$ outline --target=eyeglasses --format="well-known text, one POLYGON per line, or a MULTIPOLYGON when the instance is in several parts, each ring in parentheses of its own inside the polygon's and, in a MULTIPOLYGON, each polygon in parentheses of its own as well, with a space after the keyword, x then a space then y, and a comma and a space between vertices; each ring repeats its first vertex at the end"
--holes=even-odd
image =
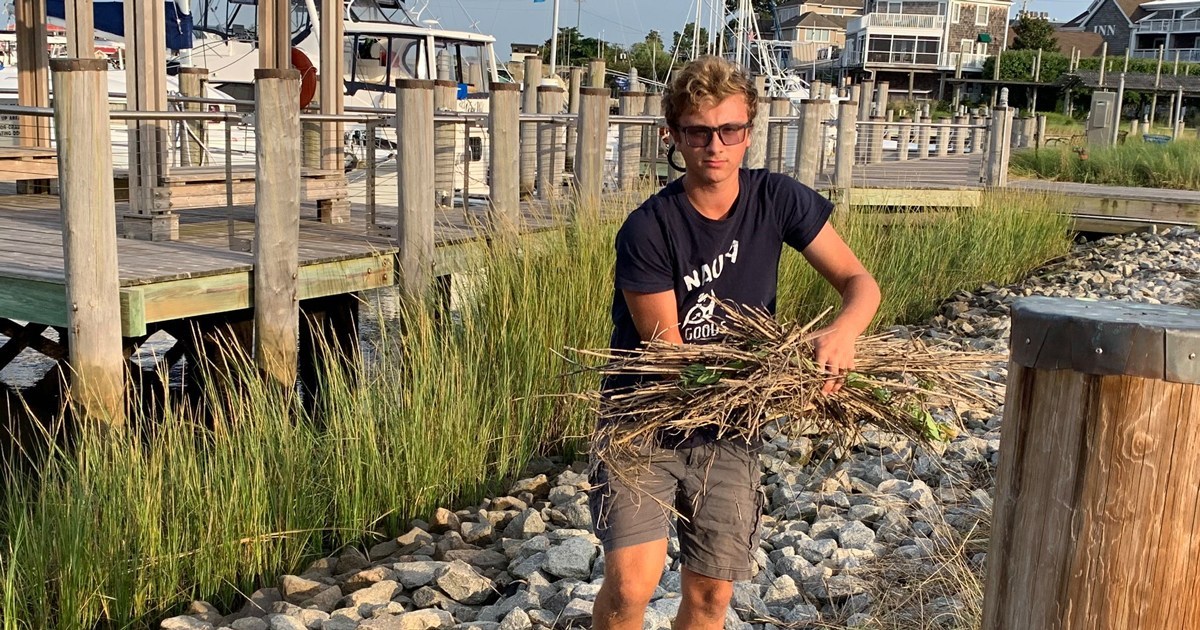
POLYGON ((740 124, 729 124, 713 127, 695 125, 676 128, 682 135, 687 146, 694 148, 700 148, 710 146, 715 132, 720 138, 722 143, 727 146, 739 144, 745 141, 748 129, 752 128, 752 123, 742 123, 740 124))

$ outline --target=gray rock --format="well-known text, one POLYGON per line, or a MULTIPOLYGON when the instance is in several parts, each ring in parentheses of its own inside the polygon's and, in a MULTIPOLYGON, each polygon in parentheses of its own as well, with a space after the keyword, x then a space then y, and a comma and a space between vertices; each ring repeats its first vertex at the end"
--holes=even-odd
POLYGON ((572 599, 564 608, 561 614, 561 619, 568 623, 576 623, 585 620, 591 620, 593 609, 593 602, 582 599, 572 599))
POLYGON ((477 621, 465 622, 459 623, 453 626, 453 630, 498 630, 500 624, 496 622, 477 621))
POLYGON ((511 495, 518 495, 524 492, 528 492, 536 496, 545 496, 548 492, 550 488, 550 484, 546 475, 543 474, 530 478, 519 480, 513 484, 508 493, 511 495))
POLYGON ((185 612, 186 615, 212 624, 219 627, 222 624, 223 618, 218 609, 210 603, 199 600, 191 602, 188 608, 185 612))
POLYGON ((397 543, 402 550, 409 547, 417 546, 421 546, 435 542, 434 537, 427 531, 419 527, 413 527, 407 532, 396 539, 397 543))
POLYGON ((270 630, 307 630, 305 623, 298 618, 283 614, 270 614, 263 618, 270 630))
POLYGON ((841 547, 849 549, 865 549, 875 541, 875 533, 869 527, 858 521, 849 521, 837 530, 837 537, 838 543, 841 547))
POLYGON ((396 553, 400 550, 400 544, 394 539, 383 541, 371 547, 368 551, 367 556, 373 560, 378 560, 389 556, 396 553))
POLYGON ((277 588, 266 588, 255 591, 251 596, 251 600, 244 605, 239 614, 241 616, 255 616, 260 617, 270 612, 272 606, 275 602, 282 601, 282 596, 277 588))
POLYGON ((803 586, 808 595, 823 601, 844 599, 857 594, 867 592, 869 585, 863 580, 851 575, 842 574, 823 578, 806 581, 803 586))
POLYGON ((731 606, 744 618, 752 616, 756 618, 765 618, 770 614, 762 597, 763 588, 759 585, 747 582, 735 582, 731 602, 731 606))
POLYGON ((424 630, 450 628, 454 626, 454 618, 448 611, 431 609, 403 613, 399 615, 365 621, 359 626, 359 630, 424 630))
POLYGON ((268 630, 268 625, 263 619, 255 617, 246 617, 241 619, 236 620, 229 624, 229 627, 233 630, 268 630))
POLYGON ((331 615, 330 619, 322 622, 321 630, 356 630, 362 620, 343 615, 331 615))
POLYGON ((345 580, 342 585, 342 589, 347 593, 353 592, 384 580, 395 580, 395 573, 393 570, 383 566, 377 566, 364 569, 354 574, 345 580))
POLYGON ((318 593, 301 605, 328 613, 333 611, 344 595, 340 587, 336 586, 332 586, 326 588, 318 593))
POLYGON ((273 603, 270 612, 271 613, 281 614, 289 616, 295 616, 302 610, 299 606, 283 601, 273 603))
POLYGON ((531 509, 526 509, 517 515, 508 525, 504 531, 504 536, 511 538, 516 538, 527 539, 537 535, 546 531, 546 524, 539 511, 531 509))
POLYGON ((464 541, 471 544, 485 544, 490 543, 494 532, 494 528, 491 522, 487 520, 479 522, 464 522, 461 526, 460 531, 464 541))
POLYGON ((391 580, 385 580, 345 596, 343 601, 347 607, 356 607, 366 604, 382 605, 390 601, 401 589, 400 584, 391 580))
POLYGON ((213 630, 214 626, 211 623, 197 619, 193 617, 184 615, 164 619, 160 624, 161 630, 213 630))
POLYGON ((431 521, 431 530, 439 533, 451 530, 457 531, 461 524, 460 518, 453 512, 445 508, 438 508, 435 513, 431 521))
POLYGON ((483 603, 494 593, 493 584, 491 580, 478 574, 470 565, 460 561, 455 561, 447 565, 437 574, 435 581, 439 588, 454 600, 464 604, 475 605, 483 603))
POLYGON ((559 616, 554 612, 542 609, 528 610, 528 614, 531 621, 536 626, 547 628, 553 628, 559 616))
POLYGON ((569 538, 546 552, 546 561, 542 568, 548 573, 563 578, 588 579, 591 574, 591 566, 598 553, 597 545, 583 538, 569 538))
POLYGON ((310 598, 320 592, 328 588, 326 584, 292 575, 285 575, 281 578, 279 590, 284 600, 291 603, 298 604, 310 598))
POLYGON ((518 609, 526 611, 541 608, 541 599, 538 593, 532 590, 522 590, 498 603, 483 607, 479 612, 477 619, 483 621, 500 621, 511 612, 518 609))
POLYGON ((406 589, 412 590, 431 583, 438 572, 449 563, 441 561, 418 561, 412 562, 398 563, 392 566, 396 576, 396 581, 406 589))
POLYGON ((509 563, 508 559, 504 554, 493 549, 459 549, 446 552, 443 557, 445 561, 461 561, 480 569, 506 569, 509 563))
POLYGON ((362 551, 355 547, 348 547, 339 556, 333 572, 339 574, 347 573, 353 571, 357 571, 369 566, 369 561, 362 551))
POLYGON ((314 609, 304 609, 299 612, 297 616, 304 624, 307 629, 312 630, 319 630, 324 622, 330 618, 329 613, 314 609))
POLYGON ((533 624, 528 614, 523 610, 518 608, 513 610, 506 615, 498 627, 498 630, 531 630, 533 624))
POLYGON ((509 569, 509 573, 518 578, 527 579, 535 573, 539 572, 547 562, 547 552, 538 552, 519 562, 510 565, 509 569))
POLYGON ((780 620, 791 627, 796 626, 804 627, 805 624, 812 624, 820 621, 820 613, 815 607, 809 604, 799 604, 784 612, 780 620))
POLYGON ((808 538, 804 538, 794 542, 793 547, 800 556, 802 558, 810 563, 817 563, 829 557, 837 547, 837 542, 830 538, 814 539, 808 538))
POLYGON ((448 609, 453 600, 439 590, 429 586, 422 586, 412 593, 412 598, 414 605, 420 608, 429 608, 436 607, 444 609, 448 609))
POLYGON ((792 577, 784 574, 772 580, 763 597, 763 602, 769 607, 790 607, 803 602, 803 595, 792 577))

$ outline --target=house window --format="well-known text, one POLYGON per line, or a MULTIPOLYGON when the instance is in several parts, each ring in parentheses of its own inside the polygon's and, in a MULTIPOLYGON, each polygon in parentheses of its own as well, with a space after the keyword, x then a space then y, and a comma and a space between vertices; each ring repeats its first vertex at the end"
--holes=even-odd
POLYGON ((961 39, 959 48, 960 52, 967 53, 971 53, 973 46, 973 40, 969 39, 961 39))
POLYGON ((807 28, 805 31, 805 41, 810 42, 830 42, 830 31, 826 29, 821 29, 807 28))
POLYGON ((975 26, 988 26, 988 19, 989 7, 982 5, 976 5, 976 9, 975 26))
POLYGON ((956 2, 951 5, 951 23, 959 23, 961 20, 961 13, 962 5, 956 2))
POLYGON ((833 11, 833 15, 845 15, 845 9, 843 8, 834 8, 833 11))
POLYGON ((876 9, 878 12, 892 14, 899 14, 903 12, 903 3, 899 1, 885 1, 877 2, 876 9))
POLYGON ((974 53, 977 55, 986 55, 988 52, 988 44, 984 42, 976 42, 974 45, 974 53))

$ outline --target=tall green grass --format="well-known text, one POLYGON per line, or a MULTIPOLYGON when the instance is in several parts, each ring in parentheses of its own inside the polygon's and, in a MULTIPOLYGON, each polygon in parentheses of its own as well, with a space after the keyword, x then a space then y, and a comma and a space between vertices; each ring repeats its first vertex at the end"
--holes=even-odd
MULTIPOLYGON (((435 506, 471 502, 519 472, 532 453, 570 448, 569 438, 587 433, 592 418, 585 404, 565 394, 596 386, 583 376, 570 376, 555 351, 565 346, 600 347, 608 340, 614 224, 568 233, 546 233, 537 250, 495 250, 453 318, 429 304, 410 307, 371 344, 370 360, 328 372, 317 422, 294 397, 259 380, 246 357, 234 358, 229 372, 208 379, 203 414, 184 401, 168 401, 158 418, 136 417, 127 433, 84 430, 61 449, 50 430, 36 468, 10 468, 0 509, 0 616, 5 628, 145 627, 194 597, 233 605, 239 596, 301 567, 307 559, 376 534, 395 535, 412 517, 428 515, 435 506)), ((938 215, 931 223, 886 227, 858 214, 839 222, 840 229, 880 279, 886 297, 879 325, 925 317, 939 299, 954 289, 1010 280, 1068 247, 1066 225, 1041 197, 992 197, 983 209, 938 215)), ((782 268, 781 302, 788 316, 808 315, 830 303, 831 296, 798 256, 788 256, 782 268)))
POLYGON ((1086 161, 1069 147, 1055 147, 1015 152, 1011 159, 1010 170, 1014 175, 1062 181, 1141 187, 1200 190, 1200 142, 1193 140, 1176 140, 1163 144, 1146 143, 1139 138, 1131 138, 1123 144, 1110 147, 1088 148, 1086 161))

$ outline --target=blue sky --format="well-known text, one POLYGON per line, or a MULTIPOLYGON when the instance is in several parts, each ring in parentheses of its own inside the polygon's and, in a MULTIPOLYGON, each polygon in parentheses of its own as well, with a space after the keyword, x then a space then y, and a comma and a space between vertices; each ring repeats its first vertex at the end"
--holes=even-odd
MULTIPOLYGON (((672 32, 680 30, 691 17, 695 3, 687 0, 583 0, 560 0, 559 27, 576 26, 576 19, 584 36, 599 37, 603 31, 603 40, 625 44, 641 41, 650 29, 660 30, 668 44, 672 32)), ((511 43, 541 43, 550 37, 553 0, 535 3, 531 0, 431 0, 421 18, 437 18, 444 27, 467 29, 475 24, 479 31, 494 35, 497 39, 496 53, 501 61, 507 61, 511 43)), ((1029 10, 1048 12, 1052 19, 1066 21, 1086 9, 1089 0, 1028 0, 1029 10)), ((1021 5, 1019 0, 1014 3, 1014 14, 1021 5)), ((420 2, 409 1, 408 6, 420 6, 420 2)))

